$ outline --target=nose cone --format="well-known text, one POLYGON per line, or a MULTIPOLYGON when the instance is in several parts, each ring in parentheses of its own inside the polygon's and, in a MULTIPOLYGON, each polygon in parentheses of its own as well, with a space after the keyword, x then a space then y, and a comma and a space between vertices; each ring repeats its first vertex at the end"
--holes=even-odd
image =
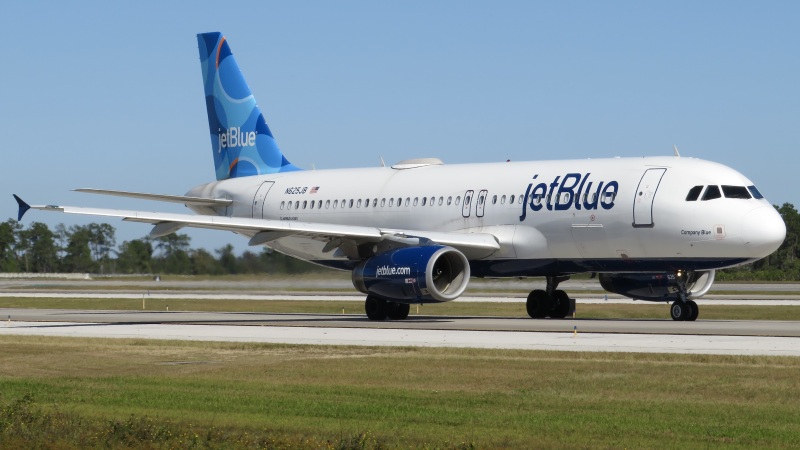
POLYGON ((746 214, 743 219, 743 240, 751 256, 757 258, 762 258, 768 256, 780 247, 784 240, 786 235, 786 227, 779 213, 772 206, 765 206, 753 210, 746 214))

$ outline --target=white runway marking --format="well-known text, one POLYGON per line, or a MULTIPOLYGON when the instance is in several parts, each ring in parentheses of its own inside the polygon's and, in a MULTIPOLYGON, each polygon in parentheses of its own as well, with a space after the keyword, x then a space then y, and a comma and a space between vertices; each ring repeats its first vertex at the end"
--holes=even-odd
MULTIPOLYGON (((105 299, 185 299, 208 300, 294 301, 347 301, 364 302, 364 295, 319 295, 297 294, 264 295, 260 294, 227 294, 185 293, 155 291, 148 293, 140 293, 78 292, 0 292, 0 297, 33 298, 82 298, 105 299)), ((800 301, 793 296, 785 296, 790 298, 783 298, 779 295, 761 296, 739 295, 746 298, 730 298, 731 296, 724 298, 707 298, 695 300, 700 305, 742 305, 765 306, 800 306, 800 301)), ((579 304, 612 304, 651 305, 659 303, 634 300, 614 295, 606 297, 601 295, 598 296, 578 296, 575 301, 579 304)), ((526 297, 490 296, 466 296, 457 298, 456 302, 517 303, 525 303, 526 297)))
POLYGON ((73 323, 65 322, 11 322, 0 323, 0 335, 26 335, 104 338, 127 338, 177 340, 278 343, 287 344, 387 346, 453 347, 567 351, 590 351, 746 355, 800 356, 800 338, 794 337, 663 335, 582 333, 564 333, 403 329, 377 329, 203 325, 73 323))

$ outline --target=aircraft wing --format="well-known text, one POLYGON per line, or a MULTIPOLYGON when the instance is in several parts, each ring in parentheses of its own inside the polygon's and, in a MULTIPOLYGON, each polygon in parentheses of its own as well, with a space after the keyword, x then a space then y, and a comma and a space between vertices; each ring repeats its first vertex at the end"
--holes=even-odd
POLYGON ((295 235, 320 238, 329 242, 332 249, 345 239, 355 243, 378 242, 389 240, 409 245, 417 245, 426 240, 453 247, 471 255, 486 256, 501 248, 494 235, 483 233, 434 232, 419 230, 404 230, 362 226, 232 217, 107 209, 52 205, 29 205, 14 194, 19 206, 18 221, 30 209, 71 214, 121 218, 126 221, 147 223, 155 225, 149 234, 153 237, 158 237, 172 233, 184 227, 200 228, 231 231, 251 236, 250 245, 264 244, 277 239, 295 235))

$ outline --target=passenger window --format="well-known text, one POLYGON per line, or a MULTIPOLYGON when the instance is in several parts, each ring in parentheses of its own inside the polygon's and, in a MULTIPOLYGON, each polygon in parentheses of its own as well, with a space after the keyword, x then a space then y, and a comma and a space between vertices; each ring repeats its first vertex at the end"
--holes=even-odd
POLYGON ((763 196, 757 188, 753 185, 749 186, 748 185, 748 189, 755 199, 761 199, 765 198, 763 196))
POLYGON ((338 200, 334 200, 333 204, 333 208, 336 209, 338 206, 338 200))
POLYGON ((408 196, 405 201, 405 205, 407 208, 410 204, 410 199, 408 196))
POLYGON ((378 201, 377 197, 376 199, 375 197, 373 200, 372 208, 377 207, 378 201))
POLYGON ((436 196, 432 196, 430 199, 430 206, 434 206, 436 198, 434 197, 436 196))
POLYGON ((518 204, 522 204, 523 202, 524 195, 520 195, 518 198, 518 204))
POLYGON ((439 199, 438 204, 440 207, 443 203, 443 197, 440 196, 439 199))
POLYGON ((448 206, 451 205, 452 201, 452 196, 449 196, 447 200, 447 204, 448 206))
POLYGON ((397 205, 398 207, 402 206, 402 198, 398 198, 397 201, 397 205))
POLYGON ((689 191, 685 200, 686 201, 696 201, 699 197, 703 187, 702 185, 698 186, 695 186, 689 190, 689 191))
POLYGON ((497 195, 494 195, 492 199, 492 203, 493 205, 497 203, 497 195))
POLYGON ((392 207, 394 204, 394 198, 390 198, 389 203, 389 207, 392 207))
POLYGON ((502 195, 500 200, 501 204, 505 204, 506 200, 506 196, 504 195, 502 195))
POLYGON ((384 199, 386 198, 382 198, 380 204, 381 207, 385 207, 386 200, 384 199))
POLYGON ((455 204, 457 207, 460 203, 460 199, 461 200, 460 196, 457 196, 455 200, 455 204))
POLYGON ((322 200, 319 200, 318 203, 318 209, 321 209, 322 207, 322 200))
POLYGON ((285 201, 282 201, 280 205, 280 209, 283 210, 285 207, 285 201))
POLYGON ((417 197, 415 197, 413 202, 413 206, 417 206, 419 202, 419 198, 417 197))
POLYGON ((310 204, 310 209, 314 209, 315 205, 315 201, 311 201, 310 204))
POLYGON ((702 201, 706 201, 721 198, 721 193, 719 187, 715 185, 711 185, 707 187, 707 188, 702 198, 702 201))
POLYGON ((427 202, 427 198, 423 196, 421 206, 426 206, 427 202))
POLYGON ((722 188, 723 193, 726 198, 743 199, 750 199, 751 197, 749 192, 747 188, 743 186, 735 186, 723 185, 722 188))
POLYGON ((331 201, 330 203, 330 200, 327 200, 325 203, 325 208, 328 209, 329 209, 331 201))
POLYGON ((349 201, 349 208, 353 208, 354 202, 353 198, 352 200, 351 198, 349 201))
POLYGON ((299 209, 300 203, 301 202, 297 201, 295 203, 295 208, 296 210, 299 209))
POLYGON ((288 202, 287 206, 287 210, 291 210, 292 208, 292 202, 290 202, 292 201, 288 202))
POLYGON ((509 199, 509 203, 511 204, 514 204, 515 200, 515 195, 511 195, 509 199))
POLYGON ((360 208, 362 203, 362 200, 360 199, 358 199, 357 203, 357 207, 360 208))

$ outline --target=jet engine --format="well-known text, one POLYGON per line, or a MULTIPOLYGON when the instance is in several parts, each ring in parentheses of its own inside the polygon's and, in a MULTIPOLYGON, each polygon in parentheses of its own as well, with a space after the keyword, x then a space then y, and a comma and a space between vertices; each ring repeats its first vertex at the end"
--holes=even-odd
POLYGON ((470 269, 468 261, 464 254, 451 247, 435 245, 400 248, 381 253, 360 263, 352 272, 352 280, 355 288, 366 294, 372 294, 387 300, 404 303, 447 302, 455 299, 463 293, 469 281, 470 269))
POLYGON ((688 300, 698 298, 706 294, 714 282, 715 270, 708 271, 686 272, 646 273, 638 274, 599 274, 600 285, 607 291, 640 300, 669 302, 679 299, 678 283, 685 280, 688 300))

